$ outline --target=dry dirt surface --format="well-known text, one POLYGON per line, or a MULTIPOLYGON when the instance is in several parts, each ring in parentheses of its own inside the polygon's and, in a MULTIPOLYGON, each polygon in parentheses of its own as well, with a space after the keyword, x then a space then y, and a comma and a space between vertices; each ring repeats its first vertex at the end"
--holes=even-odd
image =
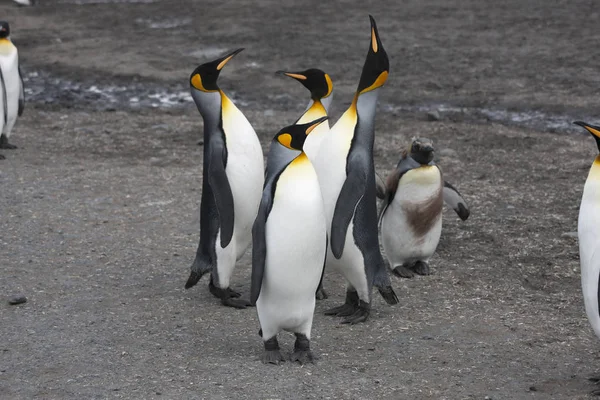
MULTIPOLYGON (((592 0, 521 1, 453 0, 349 2, 138 0, 41 0, 37 7, 18 8, 7 0, 0 5, 0 15, 11 24, 25 74, 28 103, 11 139, 20 149, 0 151, 7 159, 0 162, 0 393, 2 399, 551 399, 585 399, 596 386, 587 379, 600 371, 600 342, 593 334, 583 311, 576 234, 578 207, 586 174, 597 151, 593 139, 569 124, 576 119, 600 122, 598 58, 598 4, 592 0), (316 365, 264 365, 258 360, 262 349, 255 309, 237 310, 222 307, 208 292, 206 278, 192 290, 183 290, 197 246, 202 159, 202 121, 189 96, 187 79, 194 66, 238 47, 246 47, 221 73, 221 86, 250 118, 265 148, 273 134, 300 115, 308 94, 298 83, 272 74, 279 69, 321 68, 330 73, 336 86, 333 121, 350 102, 369 43, 369 12, 374 15, 391 62, 390 78, 381 93, 376 129, 375 162, 382 175, 394 166, 401 148, 416 134, 433 139, 444 174, 465 196, 473 213, 466 223, 446 209, 442 237, 429 277, 393 281, 401 304, 388 307, 376 293, 370 321, 350 327, 321 313, 344 300, 342 277, 328 272, 324 283, 331 297, 317 303, 311 346, 320 358, 316 365), (26 304, 8 305, 11 295, 26 295, 26 304)), ((235 270, 233 288, 249 296, 250 250, 235 270)), ((291 351, 294 336, 281 334, 283 350, 291 351)))

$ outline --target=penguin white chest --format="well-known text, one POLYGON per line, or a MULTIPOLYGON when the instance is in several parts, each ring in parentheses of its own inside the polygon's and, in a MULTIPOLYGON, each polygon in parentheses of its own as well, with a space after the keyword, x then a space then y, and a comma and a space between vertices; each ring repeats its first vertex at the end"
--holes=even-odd
POLYGON ((600 155, 594 163, 586 180, 580 208, 578 223, 578 232, 581 270, 581 281, 586 313, 596 335, 600 338, 599 279, 600 281, 600 155))
POLYGON ((329 133, 324 137, 320 145, 319 151, 314 163, 318 177, 322 195, 327 223, 327 230, 330 234, 332 220, 336 204, 343 185, 346 179, 346 165, 355 126, 356 118, 352 119, 347 111, 331 129, 329 133))
POLYGON ((310 330, 315 303, 315 295, 322 273, 326 248, 326 227, 322 199, 316 173, 308 160, 305 156, 303 161, 294 161, 280 176, 277 184, 272 207, 266 223, 266 244, 267 250, 264 275, 260 295, 257 301, 257 309, 264 337, 270 337, 282 329, 298 332, 310 330))
POLYGON ((223 98, 223 130, 225 134, 226 145, 228 154, 227 159, 226 172, 234 200, 234 235, 238 252, 238 257, 244 252, 251 240, 251 228, 256 217, 261 198, 264 181, 264 163, 262 149, 256 133, 246 118, 233 104, 229 99, 223 98))
POLYGON ((438 168, 434 166, 424 166, 405 173, 400 180, 394 197, 383 215, 381 223, 381 235, 383 247, 392 267, 406 263, 420 260, 427 261, 434 253, 441 235, 443 198, 442 193, 443 184, 441 174, 438 168))
POLYGON ((5 107, 4 104, 4 96, 0 96, 0 113, 3 113, 0 117, 0 124, 2 127, 2 132, 9 134, 16 120, 18 112, 18 105, 20 90, 20 78, 18 68, 18 53, 16 48, 8 39, 0 39, 0 67, 2 71, 6 93, 6 103, 7 116, 3 115, 5 107), (6 118, 6 125, 3 124, 6 118))

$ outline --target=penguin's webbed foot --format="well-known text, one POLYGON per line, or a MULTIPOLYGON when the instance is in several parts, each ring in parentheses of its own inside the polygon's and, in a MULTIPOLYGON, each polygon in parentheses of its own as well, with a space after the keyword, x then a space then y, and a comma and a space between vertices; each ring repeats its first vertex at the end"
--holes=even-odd
POLYGON ((359 305, 355 312, 351 315, 344 319, 341 323, 344 324, 354 324, 362 322, 366 322, 370 314, 370 304, 365 302, 361 300, 359 305))
POLYGON ((13 145, 8 142, 8 138, 3 134, 1 135, 0 136, 0 148, 3 149, 17 149, 17 146, 13 145))
POLYGON ((261 356, 261 361, 265 364, 273 364, 278 365, 283 362, 286 362, 280 351, 280 350, 276 335, 272 337, 272 338, 264 342, 264 346, 265 350, 261 356))
POLYGON ((238 292, 230 288, 227 288, 226 290, 228 295, 233 298, 237 298, 241 297, 241 294, 238 292))
POLYGON ((222 304, 229 307, 240 309, 244 309, 250 306, 252 306, 251 302, 239 298, 241 294, 229 288, 222 289, 214 285, 212 275, 209 284, 209 290, 211 294, 220 299, 222 304))
POLYGON ((289 357, 292 362, 298 361, 301 365, 309 363, 314 363, 315 358, 310 349, 310 341, 306 335, 301 333, 295 333, 296 339, 294 347, 294 353, 289 357))
POLYGON ((280 351, 281 350, 265 350, 262 355, 261 357, 261 361, 265 364, 273 364, 278 365, 284 362, 285 362, 285 360, 280 351))
POLYGON ((344 316, 348 316, 352 315, 355 311, 355 306, 350 304, 343 304, 343 305, 329 309, 324 312, 324 315, 337 316, 341 317, 344 316))
POLYGON ((323 300, 328 298, 328 295, 321 285, 319 287, 316 292, 315 296, 317 300, 323 300))
POLYGON ((221 303, 226 306, 238 309, 244 309, 252 306, 252 303, 246 300, 242 299, 237 299, 230 297, 226 297, 221 299, 221 303))
POLYGON ((314 355, 312 353, 310 350, 297 350, 299 351, 294 351, 294 353, 290 355, 290 360, 293 362, 298 362, 302 365, 310 363, 314 363, 315 359, 314 355))
POLYGON ((430 269, 428 263, 427 263, 423 261, 417 261, 411 268, 416 274, 424 276, 430 275, 430 269))
POLYGON ((397 277, 404 278, 412 278, 414 277, 414 273, 407 266, 403 265, 400 265, 395 267, 392 271, 397 277))
POLYGON ((346 297, 345 302, 343 305, 326 310, 324 313, 326 315, 343 317, 353 315, 359 305, 359 297, 357 291, 348 290, 346 293, 346 297))

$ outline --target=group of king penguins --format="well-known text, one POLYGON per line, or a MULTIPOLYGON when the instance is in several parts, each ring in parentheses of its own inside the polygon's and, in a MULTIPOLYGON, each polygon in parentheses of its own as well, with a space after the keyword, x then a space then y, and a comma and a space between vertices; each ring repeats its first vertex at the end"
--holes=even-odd
POLYGON ((204 274, 210 273, 209 291, 225 305, 237 308, 256 306, 264 348, 262 362, 279 364, 283 359, 276 335, 283 330, 291 332, 297 337, 290 360, 304 363, 313 361, 310 339, 316 299, 327 298, 322 285, 325 268, 331 268, 340 272, 347 284, 345 303, 326 311, 326 315, 342 317, 342 323, 353 324, 366 321, 371 313, 372 290, 375 286, 389 305, 398 303, 380 247, 381 242, 392 272, 401 277, 429 274, 428 261, 434 253, 440 238, 444 199, 464 221, 470 215, 466 203, 458 191, 443 179, 441 171, 434 162, 434 149, 431 139, 414 138, 410 147, 402 153, 398 165, 385 181, 376 174, 373 157, 375 113, 379 91, 388 78, 389 62, 374 19, 370 16, 371 28, 368 52, 354 97, 349 107, 334 125, 329 124, 328 111, 332 101, 333 84, 329 74, 314 68, 298 72, 277 72, 300 82, 310 91, 310 101, 304 113, 292 124, 281 129, 272 139, 265 168, 261 144, 249 121, 217 84, 221 70, 241 49, 197 67, 190 76, 191 94, 204 121, 203 181, 200 217, 200 240, 186 288, 196 285, 204 274), (230 287, 230 280, 237 260, 243 256, 252 241, 252 265, 250 299, 246 301, 230 287), (383 200, 378 212, 377 197, 383 200))
MULTIPOLYGON (((241 49, 197 67, 190 76, 191 95, 204 121, 203 180, 200 219, 200 241, 185 289, 194 286, 204 274, 210 273, 209 291, 225 305, 236 308, 256 307, 265 350, 261 358, 266 363, 279 363, 284 360, 276 337, 282 329, 294 333, 296 338, 291 360, 302 363, 314 361, 309 343, 316 300, 328 297, 322 286, 325 267, 339 271, 347 282, 346 297, 344 304, 326 311, 326 315, 343 317, 342 323, 353 324, 366 321, 370 314, 372 290, 375 286, 388 304, 398 303, 380 247, 381 243, 392 273, 403 278, 430 274, 428 262, 434 253, 441 235, 443 202, 452 207, 463 221, 470 213, 465 201, 456 188, 444 180, 440 169, 434 162, 434 149, 431 139, 414 138, 410 146, 402 151, 396 168, 383 180, 376 173, 373 160, 374 124, 378 94, 388 77, 389 63, 373 17, 369 15, 371 23, 369 49, 352 103, 335 124, 330 126, 327 114, 332 101, 333 84, 329 74, 314 68, 299 72, 278 72, 298 81, 311 92, 307 110, 292 124, 281 129, 272 139, 265 169, 261 144, 249 121, 217 84, 220 71, 241 49), (230 287, 230 280, 237 260, 241 258, 252 241, 251 295, 248 302, 230 287), (377 198, 382 200, 378 209, 377 198)), ((585 185, 579 213, 578 226, 582 288, 586 313, 596 335, 600 338, 600 163, 600 154, 594 160, 585 185)), ((9 22, 0 22, 0 149, 17 149, 8 141, 17 118, 24 111, 24 89, 17 49, 11 40, 9 22)), ((576 121, 594 136, 600 152, 600 126, 576 121)))

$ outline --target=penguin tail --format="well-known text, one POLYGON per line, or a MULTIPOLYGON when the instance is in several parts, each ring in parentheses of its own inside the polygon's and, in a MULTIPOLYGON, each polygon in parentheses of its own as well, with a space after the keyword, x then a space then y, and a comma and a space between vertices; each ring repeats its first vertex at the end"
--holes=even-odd
POLYGON ((188 289, 196 285, 201 278, 203 276, 193 271, 191 271, 191 273, 185 285, 185 289, 188 289))
POLYGON ((211 271, 212 269, 210 264, 205 262, 197 256, 192 265, 190 275, 185 285, 185 289, 188 289, 196 285, 202 277, 205 274, 211 271))
POLYGON ((385 287, 378 287, 378 290, 381 295, 384 299, 389 305, 393 305, 398 304, 399 300, 392 287, 391 286, 387 286, 385 287))
POLYGON ((399 300, 391 284, 389 273, 382 259, 376 271, 373 284, 378 290, 381 295, 388 304, 391 305, 397 304, 399 300))

